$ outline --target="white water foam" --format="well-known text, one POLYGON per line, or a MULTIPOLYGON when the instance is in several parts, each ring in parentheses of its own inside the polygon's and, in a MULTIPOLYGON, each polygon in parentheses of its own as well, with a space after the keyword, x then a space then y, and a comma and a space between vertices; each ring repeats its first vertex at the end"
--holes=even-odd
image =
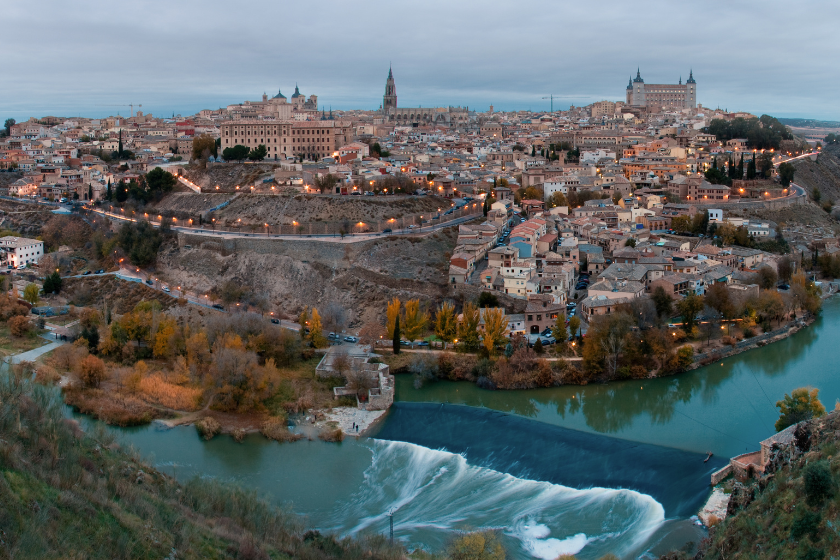
POLYGON ((608 552, 622 556, 637 550, 664 521, 664 508, 650 496, 629 490, 598 488, 579 490, 544 482, 522 479, 490 469, 469 465, 463 456, 403 442, 371 440, 372 464, 366 471, 362 486, 349 502, 341 504, 333 516, 329 529, 345 535, 367 532, 388 533, 388 511, 393 511, 395 536, 411 546, 423 545, 440 551, 458 532, 480 529, 498 529, 504 534, 511 552, 518 558, 536 558, 551 560, 562 554, 579 554, 583 557, 599 557, 608 552))

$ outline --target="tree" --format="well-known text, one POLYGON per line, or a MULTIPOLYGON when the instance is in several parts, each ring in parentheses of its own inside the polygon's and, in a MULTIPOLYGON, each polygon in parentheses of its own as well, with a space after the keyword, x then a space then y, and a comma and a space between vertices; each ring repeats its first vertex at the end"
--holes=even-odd
POLYGON ((10 118, 6 119, 4 124, 6 136, 9 136, 11 128, 16 122, 14 118, 10 118))
POLYGON ((85 387, 94 388, 98 388, 101 382, 105 379, 106 375, 105 363, 99 358, 92 355, 88 355, 79 363, 79 377, 85 387))
POLYGON ((748 163, 746 177, 747 180, 754 180, 756 176, 756 166, 755 157, 753 157, 748 163))
POLYGON ((781 280, 785 282, 789 282, 793 271, 793 264, 792 259, 788 256, 783 256, 778 263, 778 275, 781 280))
POLYGON ((569 205, 568 201, 565 195, 562 192, 558 191, 549 196, 548 205, 549 208, 560 207, 569 205))
POLYGON ((802 387, 793 390, 790 395, 786 394, 782 400, 776 402, 776 406, 780 412, 780 417, 775 424, 775 429, 779 432, 790 426, 806 420, 824 415, 826 412, 825 408, 818 398, 819 390, 811 387, 802 387))
POLYGON ((673 311, 673 299, 665 290, 662 286, 657 286, 654 290, 651 299, 653 300, 657 315, 661 320, 670 317, 673 311))
POLYGON ((392 338, 394 334, 394 330, 396 326, 397 320, 401 313, 401 302, 396 296, 387 304, 386 313, 386 332, 388 337, 392 338))
POLYGON ((498 297, 490 292, 484 290, 479 296, 477 300, 477 306, 480 308, 497 307, 499 306, 498 297))
POLYGON ((729 289, 725 283, 714 283, 707 287, 704 299, 706 305, 720 313, 723 317, 728 319, 733 317, 735 313, 735 306, 732 300, 729 289))
POLYGON ((395 355, 400 353, 401 349, 400 319, 399 314, 396 315, 392 334, 392 350, 395 355))
POLYGON ((309 308, 305 306, 301 312, 298 317, 298 323, 300 326, 299 330, 299 334, 302 339, 305 339, 307 335, 307 330, 310 318, 309 313, 309 308))
POLYGON ((560 313, 557 317, 551 331, 553 338, 554 336, 556 348, 564 347, 567 341, 568 335, 567 327, 565 322, 566 318, 565 314, 560 313))
POLYGON ((435 325, 434 327, 435 335, 445 343, 451 342, 455 337, 457 330, 457 324, 453 304, 449 302, 443 302, 439 308, 435 316, 435 325))
POLYGON ((784 187, 788 187, 794 178, 795 168, 792 163, 785 162, 780 164, 778 169, 780 178, 781 185, 784 187))
POLYGON ((222 153, 223 159, 227 161, 237 160, 241 162, 248 156, 250 151, 248 147, 238 144, 232 147, 225 148, 222 153))
POLYGON ((314 183, 315 187, 322 193, 320 194, 328 193, 332 193, 335 186, 339 181, 338 177, 330 173, 315 178, 314 183))
POLYGON ((769 266, 766 265, 759 268, 756 275, 757 277, 757 282, 762 289, 767 290, 774 288, 776 285, 778 278, 777 272, 769 266))
POLYGON ((687 296, 677 302, 677 309, 681 316, 682 317, 685 331, 690 335, 694 328, 696 322, 697 314, 701 312, 704 306, 703 298, 700 295, 692 294, 687 296))
POLYGON ((321 320, 321 316, 316 308, 312 308, 309 329, 310 329, 309 338, 315 348, 322 348, 327 346, 327 340, 323 334, 323 330, 321 320))
POLYGON ((35 283, 29 283, 24 289, 23 296, 24 300, 33 305, 37 304, 39 300, 39 295, 40 289, 35 283))
POLYGON ((58 294, 61 290, 63 284, 63 280, 59 275, 58 271, 55 271, 51 274, 46 276, 44 282, 43 290, 45 294, 52 293, 58 294))
POLYGON ((426 330, 429 319, 428 313, 420 309, 420 303, 418 299, 415 299, 405 302, 405 336, 412 343, 422 337, 426 330))
POLYGON ((8 325, 12 336, 19 337, 26 336, 30 331, 31 325, 28 319, 24 316, 17 315, 8 320, 8 325))
POLYGON ((174 175, 158 167, 146 174, 145 179, 147 188, 154 193, 168 193, 173 189, 177 182, 177 180, 174 175))
POLYGON ((497 346, 503 343, 508 332, 508 323, 503 310, 499 308, 491 308, 485 310, 483 315, 484 321, 484 331, 483 344, 489 355, 493 355, 497 346))
POLYGON ((580 327, 581 321, 579 317, 575 315, 569 319, 569 331, 571 335, 576 337, 580 334, 578 332, 580 327))
POLYGON ((452 560, 505 560, 506 554, 503 546, 496 531, 484 531, 469 533, 463 535, 454 540, 448 551, 448 557, 452 560))
POLYGON ((479 344, 478 328, 480 320, 480 312, 478 307, 468 302, 464 306, 461 316, 461 320, 458 322, 457 335, 464 349, 468 351, 477 351, 479 344))
POLYGON ((201 134, 201 135, 194 137, 192 145, 192 160, 207 160, 211 155, 215 156, 217 152, 216 142, 214 138, 207 134, 201 134))
POLYGON ((267 149, 265 145, 261 144, 256 148, 249 152, 247 157, 252 161, 260 161, 264 160, 267 154, 267 149))
POLYGON ((332 302, 322 309, 321 316, 323 326, 326 331, 338 333, 342 331, 346 327, 347 321, 347 311, 344 306, 336 302, 332 302))
POLYGON ((628 238, 625 242, 625 246, 628 247, 635 248, 637 243, 636 239, 631 237, 632 238, 628 238))
POLYGON ((687 216, 675 216, 671 221, 671 228, 677 232, 690 232, 692 223, 691 219, 687 216))

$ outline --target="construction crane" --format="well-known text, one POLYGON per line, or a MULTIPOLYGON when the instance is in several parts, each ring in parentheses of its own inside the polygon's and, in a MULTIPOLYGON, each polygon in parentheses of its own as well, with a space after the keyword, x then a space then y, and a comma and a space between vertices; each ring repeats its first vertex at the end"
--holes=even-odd
MULTIPOLYGON (((124 107, 126 106, 130 107, 130 116, 133 117, 134 115, 134 108, 133 110, 134 104, 132 103, 128 104, 119 104, 111 105, 103 104, 105 105, 100 105, 98 106, 119 107, 124 107)), ((142 109, 142 104, 138 104, 138 111, 141 107, 142 109)))
POLYGON ((550 99, 551 101, 551 113, 553 113, 553 101, 555 98, 560 99, 581 99, 581 97, 571 96, 558 96, 551 94, 548 96, 543 97, 540 99, 550 99))

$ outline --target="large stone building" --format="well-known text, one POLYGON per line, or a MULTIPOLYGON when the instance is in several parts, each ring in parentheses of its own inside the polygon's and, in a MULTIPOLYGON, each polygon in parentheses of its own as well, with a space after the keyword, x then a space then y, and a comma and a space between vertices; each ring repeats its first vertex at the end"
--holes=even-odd
POLYGON ((226 110, 233 119, 243 119, 261 117, 265 117, 283 120, 291 119, 304 120, 317 117, 318 107, 318 99, 316 95, 311 95, 307 98, 301 94, 297 85, 290 101, 280 90, 275 96, 270 98, 264 93, 260 101, 246 101, 240 104, 229 105, 226 110))
POLYGON ((398 108, 396 90, 392 71, 389 67, 389 73, 386 82, 385 94, 383 97, 382 110, 385 121, 405 126, 418 126, 430 124, 451 125, 466 124, 469 120, 469 109, 465 107, 451 107, 411 108, 398 108))
POLYGON ((353 141, 353 128, 351 122, 338 120, 321 120, 305 121, 242 119, 220 124, 221 150, 238 145, 243 145, 251 149, 255 148, 262 144, 266 146, 269 159, 281 159, 303 155, 307 159, 315 160, 332 155, 341 147, 353 141))
POLYGON ((696 82, 693 77, 693 71, 690 71, 689 79, 683 85, 681 77, 678 84, 645 84, 640 74, 640 70, 637 69, 637 75, 635 79, 631 78, 626 89, 626 103, 632 106, 656 109, 663 108, 667 109, 672 108, 680 109, 697 107, 697 99, 696 82))

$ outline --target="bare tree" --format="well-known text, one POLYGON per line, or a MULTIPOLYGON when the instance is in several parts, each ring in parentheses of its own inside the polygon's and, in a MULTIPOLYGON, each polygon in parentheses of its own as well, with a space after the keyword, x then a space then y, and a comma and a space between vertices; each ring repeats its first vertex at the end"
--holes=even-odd
POLYGON ((339 303, 335 302, 331 302, 319 310, 321 313, 321 319, 323 327, 325 331, 339 333, 343 331, 348 321, 348 313, 345 307, 339 303))
POLYGON ((344 377, 347 375, 351 368, 352 364, 347 352, 344 348, 339 348, 333 352, 333 357, 331 363, 332 368, 339 376, 344 377))

